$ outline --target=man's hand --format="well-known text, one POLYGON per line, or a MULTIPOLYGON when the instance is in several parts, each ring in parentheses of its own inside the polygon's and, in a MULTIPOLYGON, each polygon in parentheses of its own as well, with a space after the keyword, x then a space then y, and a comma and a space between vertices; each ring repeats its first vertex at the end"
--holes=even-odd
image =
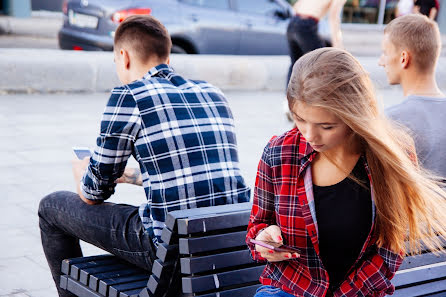
POLYGON ((82 160, 78 160, 80 159, 74 158, 72 161, 72 170, 74 179, 76 186, 77 192, 81 199, 86 203, 92 205, 102 203, 102 201, 96 201, 90 200, 84 197, 80 189, 80 182, 88 166, 90 158, 86 157, 82 160))
MULTIPOLYGON (((276 252, 267 248, 255 244, 256 251, 260 253, 261 256, 270 262, 277 262, 286 260, 290 260, 292 258, 297 258, 300 256, 298 253, 280 252, 276 252)), ((271 225, 263 230, 256 236, 256 240, 272 242, 276 243, 278 247, 283 244, 283 239, 281 235, 281 229, 276 225, 271 225)))
POLYGON ((140 169, 134 168, 130 168, 126 167, 124 172, 122 176, 115 181, 117 183, 127 183, 142 186, 142 177, 140 169))

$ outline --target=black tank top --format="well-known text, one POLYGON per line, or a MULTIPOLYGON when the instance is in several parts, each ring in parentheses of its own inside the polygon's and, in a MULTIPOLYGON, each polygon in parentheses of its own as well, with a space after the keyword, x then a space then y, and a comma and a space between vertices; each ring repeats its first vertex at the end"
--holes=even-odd
POLYGON ((361 156, 351 174, 361 181, 365 182, 366 188, 360 185, 348 177, 335 185, 327 186, 321 186, 313 185, 314 196, 319 238, 320 256, 323 264, 329 275, 330 287, 333 290, 339 286, 345 278, 347 273, 357 259, 370 231, 372 223, 372 210, 371 193, 369 187, 369 180, 364 166, 364 162, 361 156))

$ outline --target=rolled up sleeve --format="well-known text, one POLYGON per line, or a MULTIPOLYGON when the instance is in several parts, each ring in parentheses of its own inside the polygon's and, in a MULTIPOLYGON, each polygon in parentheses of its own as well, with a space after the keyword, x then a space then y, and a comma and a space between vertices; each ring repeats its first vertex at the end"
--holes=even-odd
POLYGON ((141 126, 141 117, 135 100, 129 88, 124 86, 112 90, 111 95, 102 116, 100 131, 100 135, 97 139, 96 146, 87 169, 81 181, 81 190, 84 196, 90 200, 106 200, 113 194, 116 185, 115 180, 122 176, 128 160, 134 150, 134 145, 141 126))

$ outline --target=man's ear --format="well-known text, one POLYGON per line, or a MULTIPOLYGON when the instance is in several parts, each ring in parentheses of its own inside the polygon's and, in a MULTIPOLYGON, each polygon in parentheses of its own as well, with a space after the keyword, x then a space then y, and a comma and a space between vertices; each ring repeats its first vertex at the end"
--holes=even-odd
POLYGON ((410 64, 410 60, 411 58, 410 53, 406 51, 402 51, 400 57, 400 64, 403 69, 407 69, 408 68, 410 64))
POLYGON ((122 56, 124 64, 124 66, 127 70, 130 69, 130 56, 128 51, 124 49, 121 48, 120 51, 120 55, 122 56))

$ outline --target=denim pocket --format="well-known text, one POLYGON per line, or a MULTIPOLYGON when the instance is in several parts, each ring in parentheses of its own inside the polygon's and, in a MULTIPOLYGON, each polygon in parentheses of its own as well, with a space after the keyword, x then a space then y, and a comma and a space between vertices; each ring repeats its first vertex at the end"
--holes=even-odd
POLYGON ((288 294, 284 292, 280 289, 272 286, 261 286, 261 287, 257 289, 255 297, 272 296, 287 296, 288 294), (281 294, 282 293, 284 294, 281 294))

